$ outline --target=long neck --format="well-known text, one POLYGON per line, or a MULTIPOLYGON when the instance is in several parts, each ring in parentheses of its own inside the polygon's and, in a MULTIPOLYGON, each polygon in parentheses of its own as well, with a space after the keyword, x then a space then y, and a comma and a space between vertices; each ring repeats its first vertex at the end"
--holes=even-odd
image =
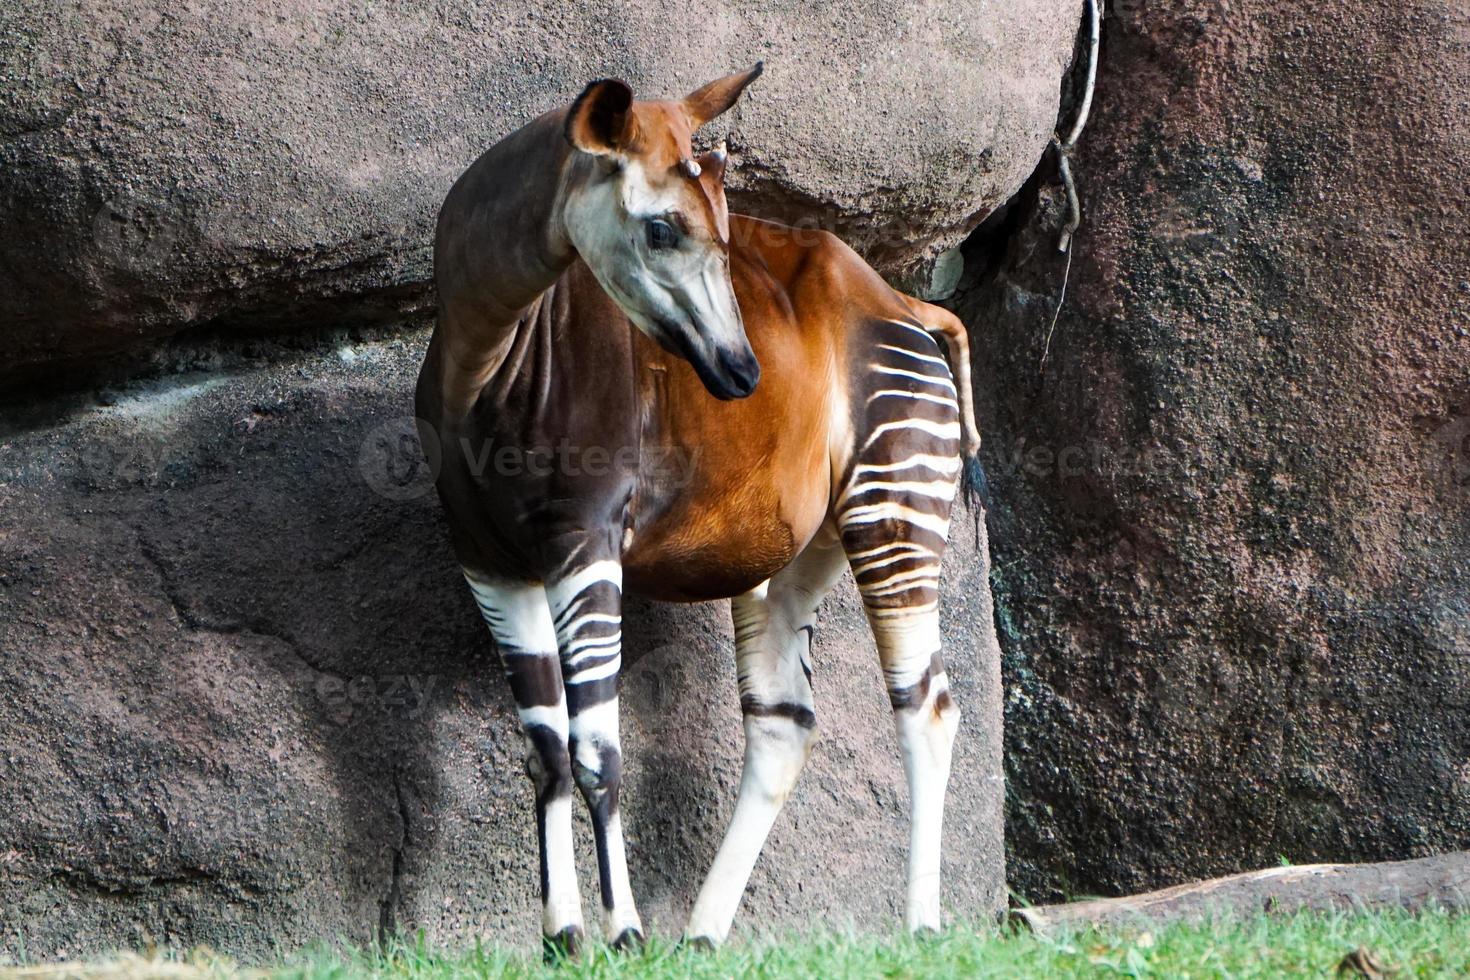
POLYGON ((567 236, 562 212, 568 184, 585 176, 586 160, 579 160, 562 135, 564 110, 540 117, 493 146, 454 184, 440 213, 434 255, 440 312, 436 338, 443 398, 448 406, 466 407, 500 365, 529 309, 575 259, 575 251, 567 236))

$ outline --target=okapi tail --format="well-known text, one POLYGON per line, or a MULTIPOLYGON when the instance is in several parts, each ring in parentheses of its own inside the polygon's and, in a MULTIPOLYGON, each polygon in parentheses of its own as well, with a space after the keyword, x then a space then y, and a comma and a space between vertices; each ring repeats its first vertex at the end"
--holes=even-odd
POLYGON ((948 310, 905 296, 912 315, 927 332, 941 335, 944 339, 955 380, 957 399, 961 417, 963 457, 961 483, 966 499, 989 507, 988 482, 978 455, 982 443, 976 420, 971 365, 967 331, 962 321, 948 310))
POLYGON ((962 321, 950 311, 905 296, 913 316, 928 333, 941 335, 945 341, 955 379, 957 398, 961 416, 964 455, 967 460, 974 458, 979 452, 981 441, 975 414, 970 355, 966 329, 962 321))

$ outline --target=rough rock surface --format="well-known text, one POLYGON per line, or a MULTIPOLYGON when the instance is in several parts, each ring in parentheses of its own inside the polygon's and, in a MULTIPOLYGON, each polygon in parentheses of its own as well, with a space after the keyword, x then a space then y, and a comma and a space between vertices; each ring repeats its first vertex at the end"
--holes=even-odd
POLYGON ((1040 180, 971 248, 969 289, 958 303, 972 328, 993 505, 990 520, 1007 695, 1008 828, 1012 883, 1031 898, 1132 892, 1276 863, 1404 858, 1470 846, 1470 326, 1470 209, 1460 162, 1470 156, 1470 13, 1463 3, 1418 0, 1355 17, 1322 0, 1187 0, 1170 5, 1111 4, 1096 104, 1077 165, 1086 216, 1043 378, 1038 372, 1064 264, 1055 247, 1059 208, 1053 180, 1040 180))
MULTIPOLYGON (((425 336, 342 340, 326 351, 173 354, 181 373, 145 384, 0 410, 0 838, 0 956, 69 956, 155 940, 258 957, 337 937, 365 944, 382 929, 424 929, 433 940, 461 946, 479 937, 531 946, 539 928, 534 820, 517 721, 489 640, 450 554, 439 504, 400 434, 425 336)), ((850 579, 827 602, 814 646, 820 743, 752 878, 739 929, 844 923, 893 928, 902 918, 908 798, 876 657, 850 579)), ((628 612, 624 707, 627 826, 635 894, 658 935, 677 935, 734 804, 742 747, 727 604, 669 608, 634 602, 628 612)), ((969 512, 956 525, 944 593, 950 674, 964 716, 948 813, 947 900, 957 912, 980 916, 1004 907, 999 667, 982 541, 969 512)), ((595 917, 595 865, 585 819, 579 828, 585 909, 595 917)))
POLYGON ((1078 19, 1073 0, 1028 0, 982 6, 950 0, 875 0, 855 5, 783 0, 754 6, 730 0, 691 6, 659 0, 594 0, 588 3, 305 0, 282 4, 48 0, 0 0, 0 332, 6 351, 0 377, 60 377, 59 360, 81 361, 204 322, 253 329, 397 319, 404 310, 428 309, 432 223, 451 181, 489 145, 536 114, 566 103, 593 77, 622 76, 650 96, 681 95, 699 83, 763 58, 768 72, 731 117, 711 127, 711 137, 729 129, 736 161, 732 203, 764 216, 816 222, 838 231, 891 274, 958 243, 980 218, 1011 195, 1034 168, 1050 133, 1078 19))

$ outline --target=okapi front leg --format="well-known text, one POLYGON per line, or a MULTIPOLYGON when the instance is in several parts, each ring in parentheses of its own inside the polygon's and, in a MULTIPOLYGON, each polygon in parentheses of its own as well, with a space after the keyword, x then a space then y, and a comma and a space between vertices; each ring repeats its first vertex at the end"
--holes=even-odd
POLYGON ((774 821, 796 783, 814 741, 815 717, 811 683, 810 645, 818 606, 844 568, 844 556, 830 528, 826 528, 792 563, 761 588, 732 600, 739 690, 746 741, 743 773, 734 815, 692 911, 686 937, 716 945, 726 938, 750 875, 774 821))
POLYGON ((572 772, 589 809, 596 844, 605 939, 616 948, 640 945, 645 934, 631 893, 619 807, 622 772, 618 694, 621 659, 621 566, 612 560, 594 563, 547 586, 560 654, 568 708, 572 772))
POLYGON ((543 938, 548 956, 576 954, 585 933, 574 861, 572 821, 573 768, 569 745, 570 725, 556 635, 545 590, 539 585, 493 583, 467 570, 465 574, 481 612, 496 642, 526 736, 526 769, 534 787, 540 858, 540 881, 543 903, 543 938))

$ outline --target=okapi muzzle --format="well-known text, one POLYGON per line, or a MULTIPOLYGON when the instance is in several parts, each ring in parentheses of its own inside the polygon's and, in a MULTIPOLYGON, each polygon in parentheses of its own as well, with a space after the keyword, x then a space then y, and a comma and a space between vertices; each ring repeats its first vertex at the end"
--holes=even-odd
POLYGON ((760 378, 759 364, 749 342, 731 283, 729 260, 729 218, 723 183, 728 156, 724 145, 695 157, 691 143, 694 131, 729 108, 762 70, 759 64, 751 71, 716 81, 679 101, 635 102, 627 85, 613 79, 591 83, 570 107, 564 135, 590 168, 588 179, 569 195, 565 211, 566 233, 598 281, 636 327, 670 353, 687 360, 710 393, 725 400, 750 396, 760 378))

